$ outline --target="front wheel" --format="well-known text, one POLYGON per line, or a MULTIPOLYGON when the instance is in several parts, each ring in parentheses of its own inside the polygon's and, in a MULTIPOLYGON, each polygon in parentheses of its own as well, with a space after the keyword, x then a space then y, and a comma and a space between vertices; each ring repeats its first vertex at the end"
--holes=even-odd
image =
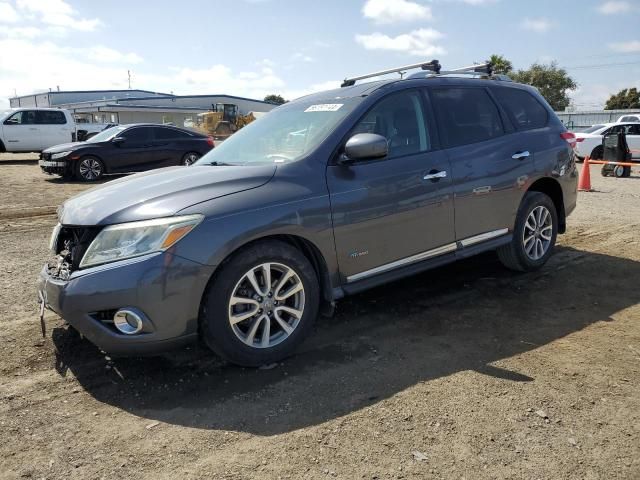
POLYGON ((87 182, 99 180, 104 175, 104 163, 99 159, 92 156, 87 156, 80 159, 77 163, 75 171, 75 175, 79 180, 87 182))
POLYGON ((206 345, 222 357, 235 364, 252 367, 273 363, 289 356, 308 334, 317 316, 320 296, 317 276, 308 259, 297 249, 284 242, 273 240, 254 244, 233 255, 222 267, 210 284, 201 305, 200 330, 206 345))
POLYGON ((517 216, 512 241, 508 244, 499 248, 497 252, 500 260, 507 268, 518 271, 534 271, 543 266, 551 255, 557 237, 558 221, 556 209, 552 199, 545 194, 540 192, 527 192, 522 201, 517 216))

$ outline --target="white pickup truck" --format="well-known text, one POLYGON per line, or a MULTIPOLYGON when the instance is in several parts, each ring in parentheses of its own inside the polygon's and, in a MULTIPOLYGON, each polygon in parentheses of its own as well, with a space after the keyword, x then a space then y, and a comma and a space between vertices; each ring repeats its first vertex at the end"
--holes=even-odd
POLYGON ((55 145, 82 140, 87 133, 94 133, 102 130, 108 125, 100 124, 83 124, 79 127, 75 122, 73 116, 68 110, 52 108, 17 108, 0 113, 0 152, 39 152, 55 145))

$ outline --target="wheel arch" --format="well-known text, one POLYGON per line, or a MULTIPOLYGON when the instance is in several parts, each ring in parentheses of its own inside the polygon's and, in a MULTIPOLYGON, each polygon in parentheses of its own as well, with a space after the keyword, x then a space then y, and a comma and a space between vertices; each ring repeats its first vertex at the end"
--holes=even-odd
MULTIPOLYGON (((75 162, 79 162, 83 160, 84 158, 89 157, 93 157, 99 160, 103 163, 102 164, 104 169, 104 173, 111 173, 109 168, 108 168, 107 164, 101 156, 94 153, 82 153, 75 162)), ((73 168, 75 172, 77 163, 75 163, 73 168)))
POLYGON ((0 138, 0 153, 4 153, 6 152, 6 148, 2 140, 0 138))
POLYGON ((330 315, 333 311, 333 303, 335 299, 328 265, 319 248, 310 240, 302 236, 294 234, 268 234, 245 242, 228 252, 224 259, 217 267, 211 275, 203 292, 200 303, 201 307, 209 289, 221 268, 234 256, 239 252, 255 244, 271 240, 281 241, 299 250, 310 262, 316 274, 320 291, 321 306, 320 313, 330 315))
POLYGON ((564 233, 566 230, 566 214, 564 206, 564 197, 562 188, 558 181, 549 177, 545 177, 537 180, 531 185, 527 191, 534 191, 543 193, 550 197, 554 204, 558 217, 558 233, 564 233))

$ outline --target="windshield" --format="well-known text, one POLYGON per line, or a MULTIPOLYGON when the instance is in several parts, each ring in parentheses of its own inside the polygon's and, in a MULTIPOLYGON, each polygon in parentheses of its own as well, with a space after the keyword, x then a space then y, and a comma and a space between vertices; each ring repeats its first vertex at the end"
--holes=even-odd
POLYGON ((328 101, 300 102, 279 107, 241 129, 200 159, 196 164, 200 165, 217 164, 240 165, 262 163, 280 163, 296 161, 307 155, 319 145, 340 122, 363 99, 359 98, 345 98, 328 101))
POLYGON ((583 133, 592 133, 605 127, 605 125, 601 125, 594 125, 584 130, 583 133))
POLYGON ((127 128, 124 126, 117 126, 106 129, 87 140, 86 139, 86 143, 95 143, 108 141, 127 128))

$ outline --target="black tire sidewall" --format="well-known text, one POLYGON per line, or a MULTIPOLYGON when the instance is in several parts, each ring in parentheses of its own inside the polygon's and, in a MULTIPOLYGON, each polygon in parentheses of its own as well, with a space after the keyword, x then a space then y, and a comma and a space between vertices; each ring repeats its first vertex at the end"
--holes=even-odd
POLYGON ((236 253, 221 268, 209 284, 201 309, 200 322, 200 330, 206 345, 224 358, 232 362, 243 366, 254 367, 278 361, 292 354, 311 330, 318 313, 320 294, 317 276, 311 264, 299 250, 281 241, 266 241, 248 247, 236 253), (305 294, 305 307, 301 320, 292 334, 276 346, 264 349, 249 347, 236 337, 228 320, 228 302, 237 283, 245 273, 254 267, 267 262, 280 263, 294 269, 303 283, 305 294))
POLYGON ((591 153, 590 159, 597 160, 599 160, 603 158, 604 151, 603 150, 603 146, 599 145, 595 147, 594 148, 591 153))
POLYGON ((103 176, 105 172, 105 165, 100 158, 90 155, 78 159, 74 167, 74 171, 75 177, 79 180, 83 182, 92 182, 100 180, 103 176), (90 180, 83 177, 80 173, 80 167, 81 163, 88 159, 93 159, 99 162, 101 166, 101 172, 99 176, 95 178, 90 180))
POLYGON ((556 242, 558 231, 558 218, 556 209, 554 204, 550 197, 543 193, 539 192, 528 192, 525 196, 519 209, 516 224, 513 235, 513 246, 519 263, 528 271, 539 269, 544 265, 552 254, 556 242), (551 214, 552 218, 552 235, 551 242, 547 251, 540 259, 534 260, 528 257, 524 248, 523 233, 526 221, 531 212, 538 206, 543 206, 547 208, 551 214))

